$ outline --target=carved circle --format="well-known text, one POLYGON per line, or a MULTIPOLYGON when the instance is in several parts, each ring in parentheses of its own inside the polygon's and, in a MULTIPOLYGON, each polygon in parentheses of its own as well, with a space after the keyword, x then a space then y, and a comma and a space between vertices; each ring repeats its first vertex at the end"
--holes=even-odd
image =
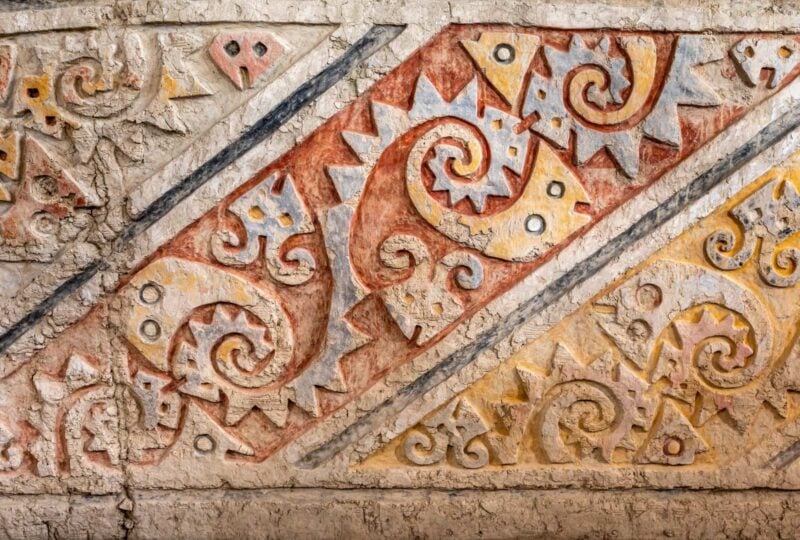
POLYGON ((195 450, 199 453, 204 455, 208 454, 212 452, 216 449, 216 442, 210 435, 206 434, 201 434, 196 437, 193 442, 193 446, 195 450))
POLYGON ((645 321, 641 319, 636 319, 630 323, 627 329, 627 333, 630 338, 638 341, 648 339, 652 334, 652 330, 649 324, 645 321))
POLYGON ((142 302, 149 305, 155 304, 161 300, 163 294, 160 286, 153 282, 147 282, 140 290, 139 297, 142 302))
POLYGON ((560 199, 564 196, 565 192, 565 187, 564 183, 554 180, 548 184, 547 189, 547 195, 552 198, 556 199, 560 199))
POLYGON ((33 217, 32 226, 33 231, 44 236, 53 236, 58 234, 60 227, 59 223, 52 215, 42 212, 40 212, 33 217))
POLYGON ((651 311, 661 305, 663 298, 661 289, 656 285, 649 283, 639 286, 636 292, 636 299, 642 310, 651 311))
POLYGON ((538 236, 544 233, 546 229, 546 224, 545 220, 541 215, 537 214, 532 214, 526 219, 525 226, 526 231, 533 235, 538 236))
POLYGON ((516 53, 514 47, 506 43, 500 43, 494 48, 493 53, 493 57, 498 63, 503 64, 511 64, 515 59, 516 53))
POLYGON ((50 204, 59 201, 58 185, 57 180, 51 176, 47 175, 39 175, 34 178, 30 186, 30 194, 39 202, 45 204, 50 204))
POLYGON ((663 448, 664 454, 671 456, 677 456, 682 452, 683 448, 683 441, 675 437, 668 437, 664 443, 663 448))
POLYGON ((156 341, 160 337, 161 333, 161 328, 158 322, 152 319, 147 319, 142 322, 140 326, 139 331, 143 338, 151 342, 156 341))

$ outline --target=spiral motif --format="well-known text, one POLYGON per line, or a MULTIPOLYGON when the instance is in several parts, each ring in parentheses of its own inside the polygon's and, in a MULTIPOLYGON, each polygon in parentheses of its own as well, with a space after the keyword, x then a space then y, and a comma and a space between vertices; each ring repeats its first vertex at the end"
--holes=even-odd
POLYGON ((749 323, 741 324, 732 313, 728 312, 721 319, 714 316, 708 307, 703 307, 699 320, 693 322, 689 311, 673 323, 680 338, 680 349, 666 343, 661 350, 659 362, 660 369, 673 365, 669 378, 674 385, 684 384, 689 378, 689 370, 693 367, 704 381, 713 387, 721 389, 734 389, 747 385, 758 377, 766 366, 748 342, 752 329, 749 323))
POLYGON ((593 65, 576 73, 572 78, 568 88, 569 102, 581 118, 591 123, 605 126, 623 123, 630 119, 642 109, 654 85, 656 69, 656 44, 650 37, 623 37, 618 41, 630 58, 633 75, 633 84, 630 94, 622 107, 610 111, 601 110, 586 102, 586 96, 593 97, 593 101, 602 103, 599 89, 609 86, 608 73, 593 65))
POLYGON ((450 121, 436 125, 417 141, 412 148, 407 163, 407 177, 413 200, 420 200, 423 204, 438 205, 428 192, 421 179, 421 170, 424 158, 433 147, 435 154, 428 164, 434 173, 435 180, 432 186, 433 191, 448 191, 449 201, 451 207, 468 197, 476 211, 483 212, 488 196, 510 196, 510 189, 502 169, 502 164, 497 160, 491 161, 483 150, 484 141, 473 130, 460 123, 450 121), (456 139, 463 147, 459 147, 444 143, 442 139, 456 139), (484 171, 481 177, 469 176, 484 171), (469 156, 465 155, 464 148, 469 149, 469 156))
POLYGON ((403 444, 404 455, 413 463, 417 465, 430 465, 440 462, 445 457, 448 446, 448 436, 437 431, 430 433, 417 430, 413 430, 406 438, 403 444))
MULTIPOLYGON (((129 64, 103 63, 92 58, 82 58, 67 67, 62 74, 58 83, 59 96, 69 110, 82 116, 97 118, 107 118, 121 113, 131 107, 141 95, 143 74, 135 67, 129 64)), ((132 40, 126 44, 128 54, 142 58, 141 44, 136 40, 132 40)))
POLYGON ((200 391, 203 386, 211 384, 225 386, 234 385, 245 388, 260 388, 274 382, 284 371, 292 356, 292 348, 287 346, 287 338, 283 333, 286 329, 282 326, 251 323, 243 308, 238 308, 235 315, 230 314, 228 309, 219 304, 215 309, 211 321, 207 323, 190 320, 189 326, 195 345, 181 340, 173 360, 173 374, 179 378, 186 378, 190 388, 200 391))
POLYGON ((578 443, 581 455, 586 456, 598 447, 609 456, 620 437, 620 433, 627 432, 632 424, 625 425, 625 417, 618 398, 609 387, 587 381, 572 381, 560 385, 551 390, 543 410, 540 414, 540 427, 542 435, 542 446, 550 461, 557 463, 566 463, 574 461, 572 454, 567 447, 561 433, 562 427, 569 432, 569 439, 578 443))

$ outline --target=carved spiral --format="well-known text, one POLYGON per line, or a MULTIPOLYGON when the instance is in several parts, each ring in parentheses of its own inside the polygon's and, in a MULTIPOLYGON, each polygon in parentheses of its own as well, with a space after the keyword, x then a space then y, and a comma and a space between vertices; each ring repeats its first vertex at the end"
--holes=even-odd
POLYGON ((622 418, 620 406, 611 389, 586 381, 573 381, 559 385, 551 392, 551 396, 540 415, 540 427, 542 435, 542 446, 550 461, 557 463, 565 463, 575 461, 568 449, 561 435, 561 427, 570 432, 570 437, 580 443, 582 454, 587 454, 595 448, 612 449, 615 444, 611 440, 615 429, 622 418))
POLYGON ((749 232, 745 233, 742 239, 742 245, 734 252, 736 241, 736 236, 732 231, 725 229, 721 229, 711 234, 706 240, 704 246, 706 255, 713 265, 722 270, 732 270, 740 268, 751 258, 755 250, 757 242, 757 237, 749 232))
POLYGON ((679 323, 677 327, 681 338, 682 354, 686 359, 684 365, 693 364, 702 378, 710 385, 720 388, 738 388, 751 382, 757 378, 765 366, 755 361, 754 350, 748 345, 747 340, 751 330, 749 323, 745 326, 738 326, 732 313, 719 320, 705 308, 698 323, 679 323))
POLYGON ((424 197, 429 200, 428 204, 437 204, 428 192, 421 179, 421 168, 425 157, 432 148, 435 154, 428 163, 434 174, 435 179, 431 189, 435 191, 448 191, 449 201, 451 207, 463 199, 468 198, 479 213, 483 211, 488 196, 509 196, 510 192, 505 178, 499 167, 492 166, 491 159, 484 151, 485 140, 473 130, 462 124, 449 120, 443 124, 438 124, 417 140, 410 153, 407 165, 407 177, 409 181, 409 189, 424 190, 424 197), (462 146, 455 146, 451 143, 446 143, 445 139, 456 140, 462 146))
POLYGON ((123 73, 112 73, 105 69, 98 61, 91 58, 83 58, 79 62, 66 68, 60 78, 59 85, 60 96, 66 107, 75 113, 85 116, 97 118, 105 118, 118 114, 132 106, 140 95, 140 82, 123 73))
POLYGON ((764 279, 771 285, 778 287, 788 287, 796 285, 800 279, 800 250, 793 247, 789 247, 778 250, 776 248, 777 243, 773 237, 765 237, 762 244, 759 260, 759 271, 764 279))
POLYGON ((738 353, 742 350, 741 345, 733 342, 728 337, 718 336, 711 336, 694 351, 694 360, 698 370, 706 381, 715 386, 726 388, 742 386, 753 379, 756 374, 733 371, 736 367, 738 353))
POLYGON ((454 446, 454 457, 457 463, 466 468, 471 469, 475 469, 480 468, 488 464, 489 460, 489 451, 486 445, 481 440, 476 438, 462 445, 458 445, 454 446))
POLYGON ((406 438, 403 445, 404 456, 416 465, 429 465, 441 462, 445 457, 448 446, 448 436, 438 431, 427 431, 413 430, 406 438))
POLYGON ((292 356, 292 349, 281 330, 285 327, 273 321, 250 322, 243 308, 238 308, 234 316, 225 308, 219 305, 215 308, 211 322, 189 321, 189 327, 195 344, 184 341, 180 342, 173 359, 173 372, 178 378, 186 377, 190 383, 201 385, 221 377, 237 386, 247 388, 259 388, 274 382, 284 371, 292 356))
POLYGON ((696 380, 717 389, 732 390, 740 388, 754 381, 765 371, 771 360, 769 352, 771 342, 768 324, 754 308, 758 305, 743 298, 749 310, 747 319, 741 314, 742 310, 711 303, 704 303, 679 312, 670 325, 678 336, 666 338, 671 334, 662 333, 656 343, 658 359, 650 380, 655 381, 663 377, 669 379, 674 388, 680 388, 691 379, 693 373, 696 380))
POLYGON ((591 123, 599 125, 610 125, 619 124, 630 119, 642 109, 654 85, 656 64, 656 44, 650 37, 625 37, 618 40, 630 58, 633 76, 633 85, 630 94, 625 102, 620 108, 608 111, 599 109, 585 101, 587 96, 596 103, 601 102, 600 89, 609 86, 608 74, 598 66, 591 64, 575 74, 569 83, 568 94, 569 102, 580 117, 591 123))

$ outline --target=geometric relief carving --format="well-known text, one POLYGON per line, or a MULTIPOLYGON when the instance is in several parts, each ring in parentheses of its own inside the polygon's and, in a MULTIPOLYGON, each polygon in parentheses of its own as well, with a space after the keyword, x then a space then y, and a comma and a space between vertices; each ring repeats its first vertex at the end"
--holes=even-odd
MULTIPOLYGON (((384 381, 382 398, 390 398, 395 370, 422 356, 445 359, 436 348, 455 328, 455 349, 476 337, 476 329, 499 315, 485 308, 641 192, 793 78, 788 67, 773 87, 752 86, 738 78, 730 50, 743 36, 603 31, 562 31, 536 28, 449 26, 372 89, 221 200, 211 210, 161 245, 72 331, 91 337, 107 330, 119 355, 114 386, 92 350, 65 371, 35 368, 29 380, 40 404, 29 416, 31 434, 20 433, 18 419, 0 427, 0 448, 16 449, 19 439, 41 476, 129 464, 137 471, 160 466, 159 474, 195 474, 194 463, 246 466, 265 461, 314 426, 354 421, 361 416, 343 408, 384 381), (102 326, 102 310, 109 311, 110 328, 102 326), (480 311, 481 324, 464 323, 480 311), (120 444, 115 424, 126 430, 120 444)), ((786 178, 751 204, 737 200, 731 214, 741 225, 742 242, 720 232, 711 240, 689 240, 613 284, 540 340, 527 343, 483 382, 444 402, 381 451, 380 462, 472 469, 593 466, 707 465, 736 447, 721 447, 719 429, 743 445, 766 402, 784 419, 794 414, 787 393, 798 388, 791 370, 777 369, 787 341, 768 293, 736 273, 750 273, 758 246, 769 289, 793 295, 795 185, 786 178)), ((122 37, 89 32, 63 36, 37 53, 17 46, 17 80, 10 91, 17 116, 0 134, 0 184, 16 204, 0 218, 6 235, 10 223, 29 228, 31 213, 53 214, 61 236, 77 237, 71 222, 101 212, 115 169, 151 171, 158 141, 202 133, 201 110, 225 100, 244 99, 300 53, 287 29, 247 30, 197 25, 190 32, 136 27, 122 37)), ((3 455, 12 466, 18 455, 8 449, 3 455)))
POLYGON ((273 173, 259 186, 238 199, 228 209, 239 218, 244 226, 246 233, 245 241, 238 253, 231 253, 224 244, 236 247, 240 246, 240 240, 231 232, 222 230, 212 238, 212 252, 219 261, 229 265, 239 266, 251 263, 256 259, 260 250, 259 240, 262 235, 266 239, 265 258, 270 275, 275 279, 287 285, 297 285, 308 280, 315 268, 315 261, 307 250, 300 248, 288 249, 284 257, 287 261, 291 261, 294 265, 287 265, 279 254, 284 243, 294 235, 310 233, 315 231, 308 211, 300 200, 290 175, 280 180, 278 173, 273 173), (276 188, 282 180, 280 195, 275 195, 276 188))
POLYGON ((552 360, 552 369, 547 378, 518 365, 517 369, 527 389, 528 398, 537 406, 538 423, 536 427, 542 442, 542 449, 551 463, 568 463, 576 460, 570 447, 575 446, 578 456, 585 457, 596 451, 604 461, 610 462, 617 446, 631 450, 635 448, 630 434, 634 425, 647 430, 652 422, 653 402, 644 396, 647 385, 623 365, 614 363, 611 353, 607 353, 584 366, 559 344, 552 360))
POLYGON ((239 34, 227 33, 222 33, 216 36, 211 44, 209 51, 212 58, 218 67, 234 84, 240 90, 253 87, 261 76, 282 56, 287 47, 279 42, 277 37, 268 32, 244 32, 239 34))
POLYGON ((453 458, 459 465, 471 469, 484 466, 488 460, 488 451, 484 443, 475 439, 487 431, 487 426, 466 400, 454 400, 451 404, 422 424, 423 431, 417 430, 409 434, 404 443, 404 451, 407 458, 416 465, 427 465, 439 462, 445 457, 448 447, 452 448, 453 458))
MULTIPOLYGON (((210 135, 209 128, 223 120, 230 122, 229 133, 235 133, 243 120, 231 114, 322 40, 331 27, 320 25, 306 28, 302 35, 293 28, 270 26, 270 30, 246 32, 209 20, 209 24, 172 26, 133 25, 122 29, 87 30, 66 28, 58 32, 13 35, 0 45, 0 257, 3 275, 14 275, 30 270, 29 262, 49 263, 62 254, 68 256, 75 241, 101 244, 112 241, 131 220, 126 205, 139 210, 141 195, 152 196, 154 183, 140 185, 161 172, 167 164, 178 158, 172 175, 184 176, 192 171, 185 169, 207 160, 214 144, 197 147, 195 139, 210 135), (214 57, 215 43, 228 36, 243 49, 222 67, 214 57), (247 92, 240 93, 228 80, 239 81, 245 71, 247 92), (36 170, 48 165, 56 175, 36 170)), ((26 280, 19 279, 5 295, 11 297, 26 280)))
POLYGON ((506 362, 366 460, 363 466, 446 465, 470 468, 495 467, 538 468, 567 463, 607 464, 622 467, 652 465, 690 467, 697 464, 722 467, 730 460, 741 457, 768 433, 796 421, 797 412, 789 393, 800 391, 795 359, 796 328, 800 321, 794 307, 800 293, 790 281, 777 286, 765 277, 764 265, 747 246, 765 248, 772 227, 781 237, 771 243, 793 254, 800 239, 792 225, 799 154, 786 164, 771 171, 709 217, 596 296, 544 335, 523 345, 506 362), (742 225, 744 240, 735 244, 718 229, 731 215, 742 225), (448 446, 456 453, 467 445, 482 458, 470 464, 445 459, 448 446), (748 255, 736 259, 736 266, 720 264, 733 258, 708 249, 725 242, 748 255))
MULTIPOLYGON (((45 149, 43 145, 31 136, 27 136, 22 148, 16 147, 12 153, 6 152, 7 160, 16 159, 17 148, 24 154, 23 171, 16 193, 9 198, 12 205, 0 218, 0 223, 4 244, 11 246, 29 245, 29 257, 37 258, 34 246, 41 244, 47 245, 54 238, 72 238, 80 231, 88 216, 77 216, 75 209, 96 206, 96 199, 87 188, 81 186, 63 166, 59 164, 45 149)), ((40 257, 46 260, 52 255, 45 246, 40 257)))
POLYGON ((36 459, 39 476, 57 476, 65 466, 72 477, 90 474, 95 471, 101 471, 104 466, 119 466, 121 449, 118 437, 119 414, 109 373, 103 373, 92 360, 79 354, 73 354, 68 360, 64 375, 60 376, 38 371, 33 375, 33 383, 40 401, 30 412, 29 421, 38 431, 38 435, 29 447, 30 454, 36 459), (68 462, 62 462, 63 455, 68 456, 68 462))
POLYGON ((411 279, 386 289, 382 293, 384 302, 389 312, 407 338, 412 339, 418 326, 421 329, 416 339, 419 344, 429 340, 454 321, 463 313, 463 305, 446 289, 451 272, 455 270, 456 282, 461 289, 470 290, 478 288, 483 280, 483 269, 478 259, 467 252, 455 252, 451 253, 433 265, 426 247, 417 237, 405 235, 397 235, 386 240, 381 247, 381 259, 387 267, 400 269, 408 267, 410 260, 398 254, 405 252, 411 254, 414 266, 414 274, 411 279))
POLYGON ((796 285, 800 277, 800 252, 795 248, 779 246, 783 241, 797 233, 800 228, 800 195, 792 182, 775 180, 765 185, 730 212, 731 216, 743 230, 741 240, 737 242, 735 234, 727 229, 716 231, 706 240, 706 253, 713 264, 723 270, 732 270, 740 268, 758 251, 759 274, 766 283, 776 287, 788 287, 796 285))
POLYGON ((732 49, 731 53, 736 61, 743 79, 749 86, 755 86, 760 83, 762 70, 768 70, 767 86, 772 89, 783 80, 800 62, 800 47, 795 40, 785 38, 773 39, 745 38, 736 44, 732 49))

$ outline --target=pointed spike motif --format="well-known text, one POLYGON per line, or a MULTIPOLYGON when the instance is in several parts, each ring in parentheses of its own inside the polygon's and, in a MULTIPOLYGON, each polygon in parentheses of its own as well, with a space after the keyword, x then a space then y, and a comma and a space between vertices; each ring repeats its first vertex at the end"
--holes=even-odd
POLYGON ((534 390, 529 392, 529 400, 538 394, 543 397, 533 403, 542 449, 551 463, 570 463, 591 457, 595 452, 604 462, 611 462, 616 447, 632 448, 630 434, 633 427, 649 429, 656 403, 645 395, 647 384, 623 366, 617 365, 610 352, 597 358, 585 367, 566 347, 559 343, 554 351, 549 375, 534 378, 524 371, 517 370, 524 380, 535 380, 534 390))
POLYGON ((636 456, 636 462, 669 465, 689 465, 695 462, 697 455, 708 451, 709 447, 686 418, 670 400, 665 400, 657 423, 648 436, 647 440, 636 456))
MULTIPOLYGON (((80 227, 75 221, 76 209, 98 206, 98 200, 93 192, 74 179, 73 175, 49 153, 42 144, 31 136, 26 136, 24 146, 23 176, 16 192, 13 206, 5 213, 0 216, 0 232, 6 244, 17 245, 33 245, 40 244, 44 250, 48 250, 47 240, 63 234, 76 234, 80 227)), ((49 259, 49 255, 43 252, 41 257, 49 259)))
POLYGON ((696 71, 698 66, 723 59, 724 53, 712 38, 706 36, 682 35, 676 41, 672 64, 664 86, 655 105, 643 123, 644 134, 660 141, 680 148, 682 141, 678 111, 678 105, 705 106, 715 106, 721 104, 722 100, 713 89, 696 71))

